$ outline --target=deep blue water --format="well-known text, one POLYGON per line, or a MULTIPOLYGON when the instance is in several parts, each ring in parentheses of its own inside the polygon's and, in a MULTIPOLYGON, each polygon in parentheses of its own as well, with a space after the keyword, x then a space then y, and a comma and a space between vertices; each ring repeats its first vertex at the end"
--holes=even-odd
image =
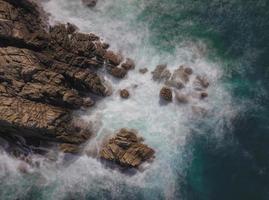
POLYGON ((155 32, 152 42, 162 48, 169 48, 166 44, 176 42, 188 37, 194 40, 198 38, 204 40, 212 47, 211 58, 219 57, 225 64, 225 75, 224 80, 232 90, 234 101, 239 104, 243 102, 247 105, 244 111, 240 112, 233 121, 233 129, 226 129, 225 139, 219 144, 217 139, 207 134, 198 136, 194 133, 190 141, 194 154, 194 159, 188 171, 187 181, 183 190, 186 199, 205 200, 217 199, 230 200, 264 200, 269 199, 269 100, 269 16, 269 1, 263 0, 252 1, 248 0, 189 1, 167 0, 165 10, 162 1, 152 1, 144 17, 152 19, 151 29, 155 32), (195 21, 192 25, 182 26, 182 21, 189 20, 195 21), (158 41, 165 41, 159 45, 158 41))

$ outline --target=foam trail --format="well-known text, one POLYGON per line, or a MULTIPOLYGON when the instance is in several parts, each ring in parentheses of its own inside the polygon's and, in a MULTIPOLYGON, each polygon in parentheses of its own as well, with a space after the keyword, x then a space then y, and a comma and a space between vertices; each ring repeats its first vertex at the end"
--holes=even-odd
MULTIPOLYGON (((187 42, 175 45, 177 49, 172 53, 163 52, 154 48, 150 41, 150 32, 147 27, 147 22, 142 22, 137 20, 139 14, 144 8, 146 1, 124 0, 100 0, 94 9, 84 8, 80 1, 66 0, 54 0, 44 3, 45 10, 51 13, 51 23, 58 21, 75 23, 83 32, 94 32, 110 44, 112 49, 122 52, 135 60, 137 69, 130 72, 125 80, 118 81, 106 74, 106 78, 113 82, 114 94, 97 103, 94 109, 87 112, 81 117, 89 122, 97 121, 97 136, 90 141, 86 150, 91 148, 100 142, 103 138, 122 127, 135 128, 145 138, 145 142, 156 150, 156 160, 150 165, 143 166, 146 170, 133 176, 128 176, 117 171, 105 168, 96 159, 82 156, 69 166, 63 167, 59 164, 61 157, 56 164, 41 160, 41 168, 32 170, 42 176, 43 184, 37 187, 46 188, 39 199, 62 199, 73 196, 82 199, 122 199, 126 198, 133 199, 176 199, 178 195, 178 174, 184 175, 186 164, 190 158, 183 154, 187 138, 193 129, 197 129, 195 116, 192 110, 193 105, 202 107, 210 111, 211 117, 203 119, 209 127, 217 129, 216 133, 220 133, 222 128, 233 114, 231 110, 231 97, 220 81, 222 74, 219 64, 210 62, 205 56, 207 50, 206 45, 201 42, 187 42), (159 99, 159 91, 163 84, 152 82, 150 72, 144 75, 138 74, 138 69, 145 67, 152 71, 159 63, 167 63, 171 71, 180 65, 184 64, 192 67, 195 74, 205 74, 209 79, 211 85, 208 91, 210 97, 205 101, 193 100, 189 105, 179 105, 172 103, 165 106, 160 106, 159 99), (123 88, 129 88, 132 97, 127 100, 122 100, 116 91, 123 88)), ((192 86, 188 85, 185 89, 187 93, 192 90, 192 86)))

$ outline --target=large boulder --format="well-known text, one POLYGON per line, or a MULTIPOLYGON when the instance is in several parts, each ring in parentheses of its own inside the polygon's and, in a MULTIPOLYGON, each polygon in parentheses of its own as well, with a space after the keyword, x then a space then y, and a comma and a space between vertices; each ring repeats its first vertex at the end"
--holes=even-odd
POLYGON ((120 166, 128 168, 136 168, 140 166, 143 162, 148 161, 154 158, 154 150, 146 145, 142 143, 143 139, 137 136, 136 132, 126 129, 120 129, 113 138, 111 138, 108 142, 104 144, 99 154, 101 159, 119 164, 120 166))

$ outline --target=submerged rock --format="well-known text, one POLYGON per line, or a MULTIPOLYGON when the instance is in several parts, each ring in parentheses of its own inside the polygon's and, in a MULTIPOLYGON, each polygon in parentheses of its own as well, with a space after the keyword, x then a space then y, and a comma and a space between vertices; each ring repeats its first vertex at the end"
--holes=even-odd
POLYGON ((126 89, 122 89, 124 90, 120 90, 120 96, 125 99, 129 98, 130 95, 128 90, 126 89))
POLYGON ((209 85, 210 85, 208 80, 206 76, 202 76, 198 75, 198 77, 197 75, 194 83, 196 87, 195 89, 198 90, 203 90, 209 87, 209 85))
POLYGON ((154 158, 154 154, 155 152, 153 149, 142 143, 143 139, 138 137, 136 133, 134 131, 126 129, 121 129, 116 133, 115 137, 111 138, 108 142, 104 144, 100 152, 99 153, 100 158, 104 160, 113 162, 118 164, 123 167, 130 168, 136 168, 138 167, 144 162, 154 158))
POLYGON ((171 102, 173 98, 172 91, 171 89, 167 87, 163 87, 160 91, 160 95, 161 99, 165 100, 166 101, 171 102))
POLYGON ((175 70, 173 74, 171 79, 175 81, 180 81, 178 80, 185 82, 183 83, 187 83, 189 81, 189 77, 191 73, 192 75, 192 70, 189 68, 184 68, 184 66, 180 66, 179 68, 175 70))
POLYGON ((82 2, 85 6, 92 7, 96 6, 97 2, 97 0, 82 0, 82 2))
POLYGON ((139 71, 139 73, 144 74, 148 72, 148 69, 146 68, 140 68, 139 71))
POLYGON ((186 95, 179 92, 176 92, 175 97, 178 103, 188 103, 189 101, 189 97, 186 95))
POLYGON ((167 65, 161 64, 163 65, 158 65, 152 73, 153 77, 153 80, 156 81, 168 80, 170 78, 171 74, 169 70, 167 69, 167 65))

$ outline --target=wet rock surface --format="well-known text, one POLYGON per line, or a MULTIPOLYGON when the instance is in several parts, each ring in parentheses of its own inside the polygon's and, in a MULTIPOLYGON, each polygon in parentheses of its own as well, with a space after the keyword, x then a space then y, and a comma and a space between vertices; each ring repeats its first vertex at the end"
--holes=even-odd
POLYGON ((120 94, 121 98, 126 99, 128 99, 130 95, 129 91, 126 89, 122 89, 124 90, 120 90, 120 94))
POLYGON ((163 87, 160 91, 160 98, 166 101, 171 102, 173 100, 173 96, 172 91, 171 89, 167 87, 163 87))
POLYGON ((148 161, 149 161, 154 158, 154 153, 155 153, 153 149, 142 143, 143 139, 137 136, 137 133, 133 130, 124 129, 120 129, 113 138, 111 138, 108 142, 104 144, 100 152, 99 153, 100 158, 103 160, 108 161, 119 164, 120 166, 128 168, 136 168, 140 166, 143 162, 148 161))
MULTIPOLYGON (((73 116, 72 112, 83 107, 90 107, 94 105, 95 100, 94 96, 104 97, 109 95, 109 89, 100 74, 99 69, 105 66, 112 75, 120 78, 124 77, 128 72, 124 69, 117 66, 124 60, 122 56, 108 50, 109 44, 101 42, 99 37, 92 33, 88 34, 78 32, 77 27, 69 23, 65 24, 58 24, 49 28, 43 16, 45 15, 37 5, 31 1, 0 0, 0 119, 0 137, 9 137, 9 135, 18 135, 25 138, 50 141, 62 144, 61 149, 65 152, 76 152, 75 147, 87 141, 91 135, 91 128, 87 126, 73 116)), ((126 59, 124 66, 127 68, 133 68, 133 63, 131 59, 126 59)), ((84 1, 90 5, 97 1, 84 1)))

